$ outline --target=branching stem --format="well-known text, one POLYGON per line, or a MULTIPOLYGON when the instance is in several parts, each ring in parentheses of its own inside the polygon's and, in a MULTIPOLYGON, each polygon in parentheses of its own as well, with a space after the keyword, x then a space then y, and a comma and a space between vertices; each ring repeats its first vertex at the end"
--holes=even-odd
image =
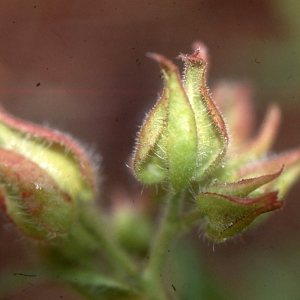
POLYGON ((132 277, 136 278, 138 274, 138 270, 135 264, 131 260, 128 256, 114 240, 111 235, 109 230, 109 226, 106 224, 98 210, 88 207, 86 211, 82 215, 81 222, 86 231, 97 240, 98 244, 101 249, 105 254, 107 258, 113 266, 115 266, 118 270, 122 270, 132 277))

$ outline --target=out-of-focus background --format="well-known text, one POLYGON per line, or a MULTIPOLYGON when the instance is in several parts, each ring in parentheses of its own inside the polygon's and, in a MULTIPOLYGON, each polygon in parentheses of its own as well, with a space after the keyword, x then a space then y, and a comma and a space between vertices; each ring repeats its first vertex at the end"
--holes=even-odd
MULTIPOLYGON (((132 151, 136 132, 147 110, 153 106, 162 87, 158 65, 144 55, 148 52, 161 53, 174 60, 182 69, 182 62, 175 58, 181 53, 191 53, 191 44, 198 39, 208 45, 211 60, 209 80, 210 87, 218 80, 223 78, 249 80, 254 88, 257 121, 261 121, 267 107, 271 102, 279 103, 283 113, 283 121, 275 147, 278 151, 300 145, 300 2, 296 0, 201 0, 179 1, 175 0, 85 1, 45 0, 41 1, 3 0, 0 4, 0 103, 10 112, 24 119, 41 124, 46 124, 70 133, 103 155, 102 170, 105 189, 103 195, 109 200, 116 190, 132 194, 139 193, 141 189, 126 166, 132 151)), ((187 240, 186 245, 192 243, 194 248, 180 250, 184 263, 182 276, 186 276, 186 283, 177 287, 178 293, 184 290, 186 299, 262 299, 267 300, 300 299, 300 183, 288 195, 285 207, 257 229, 232 242, 214 248, 198 237, 197 229, 187 240), (211 289, 201 294, 203 282, 211 289)), ((23 268, 35 262, 34 252, 28 253, 19 234, 9 225, 2 212, 0 230, 0 270, 10 269, 17 273, 23 268)), ((25 288, 15 290, 9 299, 57 299, 82 299, 67 288, 54 283, 39 285, 36 278, 29 278, 25 288)), ((169 264, 176 260, 172 257, 169 264)))

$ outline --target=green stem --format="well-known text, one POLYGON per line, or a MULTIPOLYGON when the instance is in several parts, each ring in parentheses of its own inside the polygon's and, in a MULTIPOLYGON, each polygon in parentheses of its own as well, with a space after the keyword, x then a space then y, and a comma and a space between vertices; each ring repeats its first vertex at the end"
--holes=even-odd
POLYGON ((96 239, 101 249, 105 254, 110 263, 117 268, 116 269, 124 271, 132 277, 136 278, 138 274, 138 270, 136 266, 126 254, 120 247, 113 239, 110 233, 109 227, 102 218, 101 213, 94 207, 87 207, 81 215, 81 222, 85 230, 96 239))
POLYGON ((162 273, 171 244, 172 244, 177 236, 180 230, 180 210, 182 201, 183 193, 177 193, 168 199, 166 210, 163 220, 158 233, 154 241, 152 248, 150 252, 150 256, 148 265, 144 272, 143 276, 144 284, 144 289, 147 295, 149 300, 164 300, 168 299, 164 292, 162 282, 162 273))

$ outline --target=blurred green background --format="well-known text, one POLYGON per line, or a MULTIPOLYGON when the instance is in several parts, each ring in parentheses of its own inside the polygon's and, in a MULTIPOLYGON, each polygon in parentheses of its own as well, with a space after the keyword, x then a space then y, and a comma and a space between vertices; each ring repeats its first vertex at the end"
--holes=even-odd
MULTIPOLYGON (((258 125, 269 103, 277 102, 283 111, 283 121, 274 150, 278 151, 300 145, 300 2, 296 0, 220 0, 160 1, 156 0, 64 1, 2 0, 0 6, 0 93, 2 105, 17 116, 42 124, 48 124, 66 131, 96 149, 103 157, 104 195, 109 201, 117 191, 132 195, 140 194, 141 187, 126 168, 133 146, 136 132, 147 110, 152 107, 162 86, 159 70, 156 64, 145 56, 146 52, 157 52, 165 55, 182 67, 181 61, 176 59, 179 53, 191 53, 191 43, 199 39, 208 45, 211 61, 209 79, 209 86, 223 78, 247 80, 253 84, 258 125)), ((225 244, 214 246, 201 238, 202 234, 197 229, 188 237, 184 239, 170 255, 168 270, 179 269, 180 278, 170 277, 167 282, 182 299, 229 299, 262 300, 300 299, 300 200, 300 182, 288 194, 285 207, 257 229, 225 244)), ((6 277, 17 281, 16 275, 4 272, 9 269, 17 273, 24 268, 36 264, 35 254, 23 246, 25 241, 9 224, 1 213, 0 240, 0 267, 6 277)), ((42 299, 82 299, 63 286, 53 283, 38 285, 38 278, 27 278, 25 287, 12 291, 13 300, 42 299)))

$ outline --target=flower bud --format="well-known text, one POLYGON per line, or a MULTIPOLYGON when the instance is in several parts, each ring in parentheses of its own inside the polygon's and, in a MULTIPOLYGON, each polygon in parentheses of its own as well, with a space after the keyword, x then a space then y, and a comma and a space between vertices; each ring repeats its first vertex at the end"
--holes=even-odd
POLYGON ((200 49, 197 49, 192 56, 185 55, 181 56, 185 63, 185 71, 182 82, 177 69, 173 63, 161 55, 155 54, 149 56, 160 63, 165 81, 165 87, 161 97, 146 119, 142 127, 138 138, 134 155, 134 170, 138 179, 147 184, 169 181, 174 191, 177 192, 185 188, 192 182, 198 181, 209 175, 220 165, 225 154, 228 140, 225 124, 219 112, 210 97, 205 82, 206 63, 201 57, 200 49))
POLYGON ((57 132, 27 123, 12 117, 0 109, 0 203, 9 217, 19 229, 29 236, 38 239, 46 239, 50 237, 65 235, 70 231, 75 219, 78 204, 83 201, 89 201, 94 198, 96 191, 96 178, 94 169, 84 150, 68 137, 57 132))
POLYGON ((205 227, 206 236, 216 242, 222 242, 235 236, 246 229, 259 215, 280 208, 284 203, 278 200, 278 192, 264 193, 258 189, 279 177, 283 169, 280 170, 272 174, 264 175, 259 177, 241 180, 237 182, 226 183, 222 184, 217 184, 210 187, 207 192, 200 193, 196 198, 196 202, 199 209, 206 217, 206 229, 205 227))
POLYGON ((52 236, 61 235, 68 233, 73 223, 75 215, 75 210, 73 202, 69 195, 63 192, 52 178, 42 169, 37 164, 18 154, 6 149, 0 148, 0 203, 9 217, 22 232, 31 237, 39 239, 44 239, 52 236))
POLYGON ((70 195, 72 199, 88 201, 94 198, 96 191, 96 177, 94 167, 82 147, 69 137, 60 133, 57 131, 45 128, 28 123, 13 117, 8 114, 2 109, 0 109, 0 147, 18 153, 23 156, 34 162, 41 168, 45 170, 56 182, 62 190, 70 195))

